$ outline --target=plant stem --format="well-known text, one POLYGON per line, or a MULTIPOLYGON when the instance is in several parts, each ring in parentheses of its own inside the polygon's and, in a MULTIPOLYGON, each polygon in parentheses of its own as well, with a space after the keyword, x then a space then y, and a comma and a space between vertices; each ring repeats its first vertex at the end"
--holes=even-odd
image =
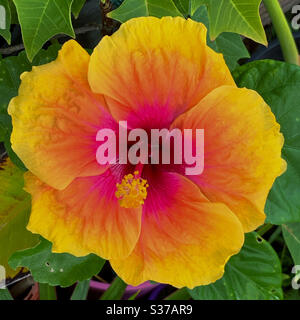
POLYGON ((269 223, 268 223, 264 225, 258 230, 257 231, 257 232, 261 237, 273 227, 273 225, 269 223))
POLYGON ((94 275, 94 277, 98 280, 103 283, 107 283, 107 281, 106 281, 101 277, 98 275, 94 275))
POLYGON ((101 300, 121 300, 122 297, 126 289, 127 285, 123 280, 118 277, 116 277, 109 287, 103 294, 100 299, 101 300))
POLYGON ((282 232, 281 227, 282 226, 278 226, 275 230, 271 235, 268 240, 268 241, 271 245, 278 237, 281 233, 282 232))
POLYGON ((282 265, 284 257, 285 256, 287 247, 285 243, 281 254, 280 261, 281 261, 281 265, 282 265))
POLYGON ((56 293, 55 287, 51 286, 46 283, 39 283, 39 288, 40 300, 57 300, 56 293))
POLYGON ((283 11, 278 0, 263 0, 265 6, 270 16, 278 38, 280 43, 285 61, 294 64, 299 65, 299 53, 292 33, 283 11))
POLYGON ((90 285, 90 280, 86 280, 82 281, 79 281, 76 286, 75 289, 72 294, 71 299, 72 300, 86 300, 87 298, 88 293, 90 285))

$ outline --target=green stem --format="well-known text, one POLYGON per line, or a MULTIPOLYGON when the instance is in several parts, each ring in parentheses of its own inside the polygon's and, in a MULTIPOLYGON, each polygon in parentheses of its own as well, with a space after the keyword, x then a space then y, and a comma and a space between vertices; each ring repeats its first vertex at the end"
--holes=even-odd
POLYGON ((123 280, 118 277, 116 277, 109 287, 103 294, 100 299, 101 300, 121 300, 122 297, 126 289, 127 285, 123 280))
POLYGON ((278 38, 280 43, 285 61, 294 64, 299 65, 299 55, 297 47, 292 33, 283 11, 278 0, 263 0, 265 6, 270 16, 278 38))
POLYGON ((57 299, 56 295, 56 291, 55 287, 49 285, 45 283, 39 283, 39 288, 40 300, 55 300, 57 299))
POLYGON ((72 294, 71 299, 72 300, 86 300, 87 298, 88 293, 90 284, 90 280, 85 280, 83 281, 79 281, 76 286, 72 294))
POLYGON ((282 265, 284 257, 286 253, 286 249, 287 247, 288 246, 284 245, 281 255, 280 259, 281 263, 281 265, 282 265))
POLYGON ((271 245, 280 235, 282 231, 281 228, 281 226, 278 226, 275 230, 271 235, 268 240, 268 241, 271 245))
POLYGON ((273 227, 273 225, 269 223, 268 223, 264 225, 259 229, 258 228, 257 233, 261 236, 262 236, 267 232, 273 227))

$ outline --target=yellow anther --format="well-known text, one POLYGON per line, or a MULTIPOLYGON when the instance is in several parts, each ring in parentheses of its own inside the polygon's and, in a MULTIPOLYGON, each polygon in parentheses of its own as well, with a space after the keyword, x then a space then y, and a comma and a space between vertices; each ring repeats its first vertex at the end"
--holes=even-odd
POLYGON ((116 188, 117 186, 117 190, 114 195, 119 199, 120 206, 126 208, 137 208, 143 204, 147 196, 147 189, 149 186, 146 180, 139 177, 139 171, 135 171, 133 175, 129 174, 125 175, 121 183, 117 183, 116 188))

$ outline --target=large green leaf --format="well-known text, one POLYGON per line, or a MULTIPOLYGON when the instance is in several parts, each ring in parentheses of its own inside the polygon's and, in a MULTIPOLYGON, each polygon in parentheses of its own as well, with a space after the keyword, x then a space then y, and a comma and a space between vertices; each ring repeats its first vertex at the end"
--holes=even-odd
POLYGON ((84 257, 78 257, 65 253, 52 253, 52 244, 48 241, 41 238, 41 242, 36 247, 17 252, 10 258, 9 263, 12 268, 25 267, 30 270, 36 282, 47 283, 52 286, 60 285, 60 286, 65 287, 70 286, 76 282, 86 280, 99 273, 106 261, 93 254, 88 255, 84 257))
POLYGON ((254 40, 255 41, 266 45, 267 43, 266 35, 259 14, 259 7, 262 0, 219 0, 216 5, 216 0, 191 0, 191 12, 193 15, 200 5, 206 4, 209 12, 210 28, 210 35, 212 39, 214 39, 223 32, 233 32, 241 34, 254 40))
POLYGON ((9 156, 14 163, 21 168, 25 169, 23 164, 11 149, 10 139, 11 129, 12 131, 11 119, 7 112, 9 101, 18 94, 18 90, 20 83, 20 75, 26 71, 30 71, 33 65, 35 66, 47 63, 56 58, 60 45, 58 44, 54 44, 46 50, 41 50, 31 64, 26 56, 25 51, 22 51, 19 55, 6 58, 0 61, 0 135, 0 142, 4 142, 7 153, 8 152, 9 156))
MULTIPOLYGON (((210 40, 209 36, 207 36, 207 44, 213 49, 217 52, 222 53, 227 64, 230 70, 234 70, 238 65, 239 67, 238 61, 242 58, 246 58, 250 57, 249 53, 244 44, 241 38, 238 34, 226 32, 220 35, 213 41, 210 40)), ((200 6, 193 15, 192 19, 198 22, 202 22, 209 29, 209 24, 207 10, 205 6, 200 6)))
POLYGON ((11 15, 10 6, 8 0, 0 0, 0 36, 2 36, 8 43, 9 45, 11 42, 11 35, 10 31, 11 19, 11 15))
POLYGON ((234 72, 234 76, 239 87, 245 87, 256 90, 264 99, 271 108, 281 126, 281 132, 283 133, 285 141, 282 153, 283 158, 287 161, 287 170, 284 174, 277 178, 269 194, 266 205, 267 221, 274 224, 279 224, 296 222, 300 222, 300 198, 299 194, 300 186, 300 110, 299 106, 300 96, 300 67, 282 62, 269 60, 271 61, 259 61, 247 64, 239 68, 234 72))
POLYGON ((44 44, 47 41, 55 35, 60 34, 66 34, 72 37, 75 37, 74 31, 72 26, 71 17, 72 0, 63 0, 65 1, 57 0, 13 0, 16 6, 17 12, 21 27, 23 39, 27 55, 30 61, 31 61, 44 44))
POLYGON ((10 159, 6 159, 1 165, 0 170, 0 201, 1 205, 0 210, 0 263, 6 270, 6 276, 13 277, 19 270, 15 271, 9 267, 8 262, 11 255, 16 251, 32 247, 38 243, 39 237, 26 230, 26 226, 28 222, 30 211, 30 196, 23 189, 24 184, 23 171, 11 163, 10 159))
MULTIPOLYGON (((184 16, 176 6, 175 1, 176 0, 163 0, 165 1, 157 0, 124 0, 120 7, 112 11, 108 15, 108 17, 119 21, 123 23, 130 19, 135 17, 148 16, 162 17, 165 16, 184 16)), ((185 3, 182 1, 176 1, 178 3, 185 3)))
POLYGON ((283 235, 287 246, 292 256, 295 265, 300 265, 300 222, 296 223, 284 224, 282 226, 283 235))
POLYGON ((192 297, 197 300, 267 300, 282 299, 282 295, 281 283, 282 279, 281 272, 281 265, 276 253, 268 242, 264 240, 255 233, 250 233, 246 235, 245 243, 240 253, 232 257, 226 266, 224 275, 221 279, 210 285, 197 287, 189 291, 192 297))

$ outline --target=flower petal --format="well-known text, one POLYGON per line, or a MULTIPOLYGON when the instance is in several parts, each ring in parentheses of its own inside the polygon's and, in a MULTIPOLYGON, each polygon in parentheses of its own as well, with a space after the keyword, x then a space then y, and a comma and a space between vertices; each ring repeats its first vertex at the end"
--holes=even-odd
POLYGON ((94 253, 106 259, 113 258, 123 258, 129 255, 135 246, 140 233, 142 208, 134 209, 129 209, 121 208, 114 194, 117 180, 112 168, 108 168, 101 176, 93 177, 77 178, 63 191, 56 190, 44 184, 30 173, 26 173, 26 189, 32 196, 32 210, 29 223, 27 229, 34 233, 38 233, 53 243, 53 252, 67 252, 77 256, 83 256, 90 253, 94 253))
POLYGON ((104 110, 105 103, 102 97, 91 92, 87 81, 87 72, 89 60, 89 54, 78 44, 72 40, 64 44, 59 54, 57 60, 48 64, 33 68, 31 72, 22 73, 22 80, 18 96, 10 101, 9 112, 12 117, 13 129, 11 140, 13 149, 24 163, 27 168, 43 181, 57 189, 63 189, 76 177, 100 174, 106 168, 101 168, 96 161, 96 134, 99 128, 107 125, 109 116, 108 112, 104 110))
POLYGON ((176 287, 187 287, 192 288, 199 285, 205 285, 215 281, 223 275, 225 264, 230 256, 238 252, 243 244, 244 236, 240 222, 235 216, 225 205, 217 203, 210 203, 201 193, 198 187, 186 178, 175 173, 162 173, 162 181, 168 181, 169 188, 164 190, 164 199, 159 191, 151 200, 145 203, 143 215, 141 235, 135 249, 129 257, 121 260, 114 259, 110 261, 113 268, 124 281, 132 285, 137 285, 149 279, 156 281, 170 284, 176 287))
POLYGON ((167 127, 177 116, 198 103, 202 97, 220 85, 235 85, 231 75, 225 63, 222 55, 216 53, 206 45, 206 35, 207 31, 204 25, 188 19, 165 17, 160 19, 153 17, 134 18, 123 24, 118 31, 111 36, 103 38, 92 54, 89 69, 89 82, 93 91, 104 95, 110 110, 116 120, 128 120, 129 126, 145 128, 151 124, 154 128, 167 127))
POLYGON ((264 209, 266 199, 276 177, 285 172, 286 163, 281 157, 281 151, 283 144, 283 137, 280 131, 280 127, 269 107, 259 95, 254 91, 246 89, 240 89, 233 87, 223 86, 213 91, 208 95, 195 107, 180 117, 173 123, 172 128, 191 129, 204 129, 204 170, 202 174, 188 177, 197 184, 203 193, 210 201, 225 203, 239 218, 246 232, 252 231, 264 222, 265 218, 264 209))

